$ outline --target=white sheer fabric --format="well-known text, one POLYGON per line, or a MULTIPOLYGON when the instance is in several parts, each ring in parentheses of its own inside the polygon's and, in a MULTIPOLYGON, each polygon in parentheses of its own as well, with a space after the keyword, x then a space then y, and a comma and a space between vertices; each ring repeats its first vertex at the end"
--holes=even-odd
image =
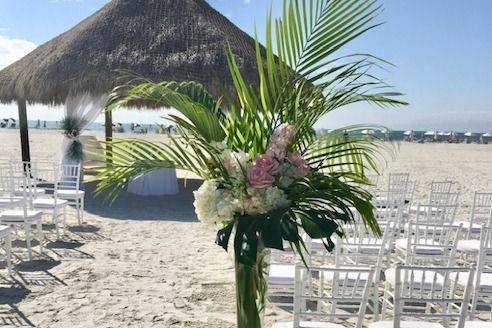
POLYGON ((127 192, 135 194, 145 196, 172 195, 176 195, 179 191, 175 169, 158 169, 136 177, 128 186, 127 192))
MULTIPOLYGON (((83 130, 87 128, 90 124, 94 122, 103 109, 108 96, 107 95, 95 96, 88 94, 81 94, 83 95, 69 96, 66 101, 64 109, 65 114, 65 118, 69 117, 78 121, 83 130)), ((75 136, 72 138, 64 138, 62 152, 61 164, 79 164, 79 162, 72 159, 67 156, 67 151, 71 143, 79 141, 79 136, 75 136)))

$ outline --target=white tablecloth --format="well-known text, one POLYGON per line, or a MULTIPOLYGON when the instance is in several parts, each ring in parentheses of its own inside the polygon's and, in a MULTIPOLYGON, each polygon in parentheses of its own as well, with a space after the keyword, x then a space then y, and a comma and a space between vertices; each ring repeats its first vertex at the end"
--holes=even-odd
POLYGON ((176 173, 175 169, 158 169, 136 177, 128 186, 128 192, 131 193, 144 196, 169 195, 173 195, 179 192, 177 180, 176 173))

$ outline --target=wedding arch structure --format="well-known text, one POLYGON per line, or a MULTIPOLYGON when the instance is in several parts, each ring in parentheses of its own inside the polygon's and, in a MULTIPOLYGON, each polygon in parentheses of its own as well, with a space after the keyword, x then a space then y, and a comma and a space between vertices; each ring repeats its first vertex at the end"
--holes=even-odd
MULTIPOLYGON (((27 104, 63 105, 68 97, 88 94, 96 98, 109 93, 113 88, 122 83, 120 70, 127 70, 155 81, 166 80, 193 80, 203 84, 211 93, 218 94, 218 85, 231 83, 225 50, 230 46, 245 75, 254 82, 256 74, 256 65, 253 39, 214 9, 204 0, 113 0, 68 31, 40 46, 21 59, 0 71, 0 103, 18 103, 19 121, 23 161, 30 161, 27 109, 27 104)), ((105 112, 105 131, 107 140, 112 139, 112 118, 110 112, 105 112)))

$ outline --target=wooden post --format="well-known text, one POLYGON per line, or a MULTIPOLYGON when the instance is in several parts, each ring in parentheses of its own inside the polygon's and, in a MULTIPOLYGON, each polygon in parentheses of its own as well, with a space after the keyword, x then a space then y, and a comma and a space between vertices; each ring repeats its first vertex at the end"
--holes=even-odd
MULTIPOLYGON (((113 127, 112 118, 112 112, 110 111, 105 110, 105 136, 106 142, 108 142, 112 140, 113 127)), ((111 160, 112 155, 111 157, 110 150, 111 152, 112 148, 111 146, 106 145, 106 161, 109 165, 112 161, 111 160)))
POLYGON ((20 135, 22 155, 22 162, 30 162, 30 150, 29 145, 28 124, 26 108, 26 101, 23 99, 17 101, 18 108, 19 124, 20 135))

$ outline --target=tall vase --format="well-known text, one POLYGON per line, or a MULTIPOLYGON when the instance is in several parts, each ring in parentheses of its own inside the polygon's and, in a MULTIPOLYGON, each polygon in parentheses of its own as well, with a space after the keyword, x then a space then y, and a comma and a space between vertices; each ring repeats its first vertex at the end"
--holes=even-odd
POLYGON ((265 253, 263 248, 259 248, 256 263, 252 266, 241 263, 235 258, 236 295, 237 313, 237 328, 263 328, 263 317, 265 305, 265 301, 266 283, 263 275, 263 271, 265 267, 265 253))

